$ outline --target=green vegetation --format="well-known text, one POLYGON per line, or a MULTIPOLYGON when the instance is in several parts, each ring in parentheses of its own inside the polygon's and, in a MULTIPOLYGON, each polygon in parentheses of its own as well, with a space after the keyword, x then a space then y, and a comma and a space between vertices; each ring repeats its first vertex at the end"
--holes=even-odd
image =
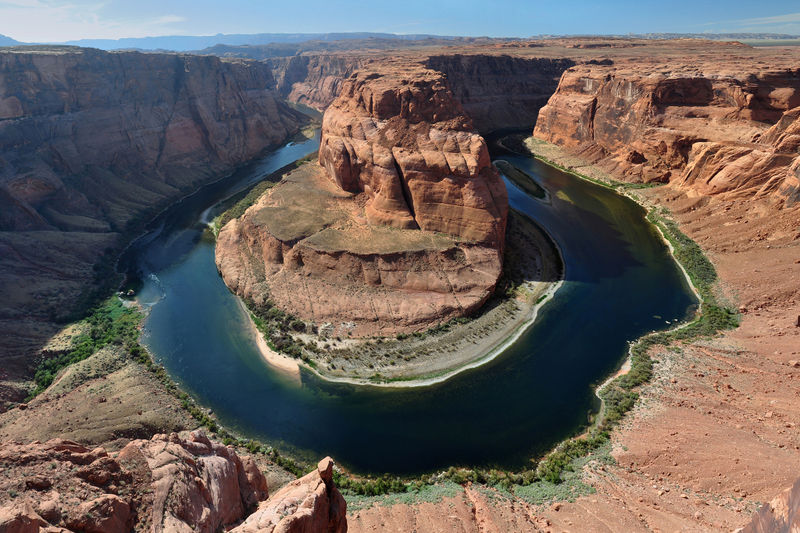
MULTIPOLYGON (((432 484, 423 484, 411 487, 407 490, 388 493, 381 493, 379 499, 373 496, 354 493, 348 490, 343 493, 347 504, 347 510, 351 512, 371 507, 376 504, 383 506, 391 506, 397 504, 412 504, 425 502, 430 503, 438 503, 444 498, 452 498, 458 496, 461 490, 461 486, 452 482, 447 482, 432 484)), ((346 479, 345 477, 340 475, 340 479, 346 479)))
POLYGON ((645 336, 630 347, 631 367, 628 373, 615 379, 599 393, 604 405, 597 422, 585 439, 574 439, 563 443, 540 462, 537 471, 545 480, 558 482, 574 460, 601 446, 607 441, 609 432, 635 404, 639 396, 636 389, 651 379, 653 371, 653 361, 649 355, 650 349, 656 346, 668 346, 677 340, 686 342, 702 337, 707 337, 738 326, 738 318, 736 312, 719 304, 712 288, 718 277, 712 263, 707 259, 698 245, 679 230, 677 225, 673 220, 666 218, 666 210, 652 210, 647 217, 650 222, 656 225, 673 248, 673 255, 685 270, 701 298, 701 310, 691 322, 669 331, 657 332, 645 336))
POLYGON ((83 321, 89 325, 88 333, 79 336, 76 340, 73 348, 66 352, 41 361, 37 367, 34 376, 35 388, 30 394, 29 399, 39 394, 51 385, 60 371, 70 365, 86 359, 100 349, 109 344, 116 344, 122 346, 135 342, 138 336, 138 326, 140 322, 140 315, 136 310, 124 307, 118 298, 114 297, 109 299, 97 308, 83 321))
MULTIPOLYGON (((653 362, 648 353, 654 346, 668 346, 677 341, 687 342, 702 337, 707 337, 738 326, 737 313, 718 302, 713 290, 717 275, 712 263, 707 259, 698 245, 679 230, 677 223, 666 217, 666 210, 652 210, 647 217, 662 233, 673 248, 673 255, 685 270, 697 290, 702 302, 701 310, 692 321, 669 331, 657 332, 645 336, 630 347, 631 367, 628 373, 613 380, 599 392, 603 406, 594 423, 583 436, 564 441, 537 462, 535 467, 517 472, 452 467, 443 473, 403 484, 405 488, 378 483, 374 480, 350 481, 346 493, 371 494, 380 489, 407 492, 419 489, 419 483, 432 484, 446 480, 460 485, 469 482, 486 484, 534 503, 540 503, 554 499, 573 499, 579 495, 591 492, 591 488, 582 483, 580 470, 590 460, 613 461, 610 455, 610 432, 634 406, 639 397, 638 388, 650 380, 653 373, 653 362)), ((598 184, 612 188, 627 188, 622 184, 616 186, 590 179, 598 184)), ((582 179, 586 177, 562 168, 582 179)))
POLYGON ((270 349, 294 358, 299 358, 308 363, 312 363, 308 356, 304 352, 304 348, 315 349, 315 344, 307 344, 295 339, 292 334, 305 329, 305 323, 294 316, 281 310, 268 300, 261 304, 257 304, 251 300, 246 300, 246 305, 249 310, 251 318, 257 329, 263 336, 270 349))
MULTIPOLYGON (((653 373, 653 362, 649 355, 651 348, 713 335, 739 325, 736 313, 719 302, 713 291, 717 276, 713 266, 696 243, 680 231, 676 223, 667 217, 665 210, 653 210, 648 215, 648 220, 658 227, 672 247, 674 255, 686 271, 702 301, 701 310, 693 321, 672 330, 649 334, 630 347, 631 368, 628 373, 613 380, 598 393, 604 405, 594 423, 583 436, 566 440, 529 468, 516 472, 493 469, 472 469, 453 467, 441 473, 409 479, 385 475, 377 478, 363 478, 334 471, 335 482, 350 501, 364 504, 369 498, 385 494, 384 502, 415 501, 457 494, 457 486, 468 482, 481 483, 495 488, 502 494, 511 494, 536 504, 553 499, 571 499, 591 491, 581 480, 580 470, 589 460, 610 461, 610 432, 636 403, 639 387, 649 381, 653 373)), ((132 359, 145 367, 177 398, 188 414, 226 444, 232 444, 269 457, 271 461, 297 476, 304 474, 309 468, 256 441, 238 438, 224 428, 188 394, 178 389, 163 367, 155 363, 138 341, 142 315, 135 309, 126 307, 115 296, 94 307, 85 319, 90 332, 77 338, 74 348, 65 353, 41 362, 36 370, 33 397, 48 387, 63 368, 87 358, 104 346, 115 344, 123 346, 132 359)), ((303 349, 318 349, 294 340, 290 334, 306 328, 305 323, 266 302, 260 306, 248 301, 254 323, 273 349, 294 357, 304 357, 303 349)), ((272 183, 265 180, 222 215, 232 218, 252 204, 272 183)), ((445 332, 452 326, 470 319, 453 319, 416 336, 445 332)), ((271 175, 283 174, 305 162, 300 160, 271 175)), ((583 179, 589 178, 562 168, 583 179)), ((608 187, 606 183, 590 180, 608 187)))

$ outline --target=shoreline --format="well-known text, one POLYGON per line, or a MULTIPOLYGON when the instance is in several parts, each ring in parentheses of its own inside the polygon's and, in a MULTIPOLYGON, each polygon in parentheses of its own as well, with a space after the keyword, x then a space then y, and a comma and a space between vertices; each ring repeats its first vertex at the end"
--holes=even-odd
POLYGON ((362 386, 369 386, 383 388, 410 388, 430 386, 441 383, 465 371, 483 366, 495 359, 518 340, 535 322, 541 307, 554 297, 559 288, 563 285, 564 280, 560 280, 554 284, 540 297, 540 301, 531 308, 528 319, 520 324, 502 341, 481 351, 485 352, 483 356, 447 371, 440 375, 382 382, 372 381, 366 378, 354 378, 325 375, 305 363, 299 365, 325 381, 362 386))
POLYGON ((263 335, 256 326, 245 303, 237 296, 237 300, 241 308, 246 315, 252 333, 257 347, 264 361, 273 369, 284 375, 292 378, 300 385, 300 364, 294 359, 276 352, 269 347, 263 335))
MULTIPOLYGON (((205 189, 218 184, 234 176, 237 172, 256 161, 265 158, 277 150, 291 142, 307 128, 313 121, 300 126, 295 132, 286 136, 283 141, 267 147, 257 156, 247 161, 235 165, 228 171, 219 177, 200 185, 195 189, 171 201, 151 216, 145 215, 142 219, 142 228, 136 235, 131 238, 119 252, 114 262, 114 271, 124 276, 124 278, 114 292, 120 291, 128 280, 128 272, 120 272, 119 267, 120 261, 130 249, 136 245, 140 240, 156 229, 151 226, 168 211, 189 198, 200 193, 205 189)), ((204 217, 208 209, 203 212, 204 217)))
MULTIPOLYGON (((650 336, 659 333, 671 333, 689 326, 701 315, 705 302, 683 264, 676 258, 674 247, 658 223, 650 220, 649 215, 654 210, 630 190, 620 190, 626 183, 609 181, 600 177, 594 178, 583 174, 572 168, 563 166, 558 162, 538 153, 532 149, 532 144, 546 144, 530 135, 522 141, 530 156, 551 167, 567 172, 583 180, 614 189, 618 193, 630 199, 646 211, 645 220, 657 231, 660 238, 667 248, 672 261, 678 266, 688 286, 697 300, 698 306, 694 316, 685 320, 673 327, 644 334, 630 343, 626 355, 616 370, 611 373, 602 383, 595 388, 595 396, 600 400, 601 404, 594 426, 601 424, 606 407, 606 403, 602 396, 602 391, 620 377, 625 375, 631 370, 633 363, 633 349, 650 336)), ((575 157, 559 146, 547 143, 549 149, 567 158, 575 157)), ((591 164, 585 166, 592 168, 591 164)))
MULTIPOLYGON (((468 322, 451 326, 446 331, 434 334, 407 335, 402 340, 384 336, 381 346, 387 350, 378 356, 369 355, 367 361, 352 362, 349 370, 355 372, 371 372, 370 376, 339 375, 319 370, 326 362, 311 355, 314 366, 303 360, 280 355, 269 349, 245 304, 239 299, 247 313, 250 328, 258 334, 260 348, 267 364, 279 371, 285 371, 290 364, 301 367, 322 380, 334 383, 385 388, 409 388, 430 386, 442 383, 463 372, 480 367, 496 359, 520 338, 536 322, 541 308, 553 298, 564 282, 563 275, 566 269, 562 251, 551 235, 534 221, 521 213, 516 213, 514 239, 531 238, 535 241, 533 250, 537 252, 532 263, 542 280, 524 279, 516 287, 515 294, 495 301, 495 305, 485 309, 468 322), (394 363, 387 368, 385 357, 409 352, 420 355, 394 363)), ((374 339, 347 340, 358 349, 369 348, 374 339)), ((329 365, 342 364, 335 349, 325 353, 329 365)), ((531 268, 531 263, 517 257, 511 268, 531 268)))

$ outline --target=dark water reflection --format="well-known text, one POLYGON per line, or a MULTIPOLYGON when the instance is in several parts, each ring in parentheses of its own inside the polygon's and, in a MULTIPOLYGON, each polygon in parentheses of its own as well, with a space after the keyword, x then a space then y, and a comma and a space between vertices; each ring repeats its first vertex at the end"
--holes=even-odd
POLYGON ((281 149, 216 189, 204 191, 175 207, 154 226, 152 233, 131 250, 126 264, 146 278, 139 300, 153 307, 145 323, 144 341, 170 374, 229 426, 245 434, 315 459, 327 453, 349 468, 362 472, 421 473, 455 464, 518 467, 586 423, 588 413, 596 407, 591 386, 613 371, 624 355, 628 341, 686 315, 694 299, 655 231, 645 222, 643 210, 625 198, 524 157, 503 155, 504 159, 533 176, 549 192, 550 202, 538 201, 508 183, 511 205, 546 227, 561 248, 566 261, 566 281, 553 300, 545 306, 537 323, 503 354, 486 366, 460 374, 442 384, 418 389, 383 389, 327 383, 303 372, 301 385, 267 367, 260 357, 239 304, 224 285, 215 268, 213 242, 202 237, 202 221, 216 211, 203 212, 249 182, 316 149, 318 139, 281 149))

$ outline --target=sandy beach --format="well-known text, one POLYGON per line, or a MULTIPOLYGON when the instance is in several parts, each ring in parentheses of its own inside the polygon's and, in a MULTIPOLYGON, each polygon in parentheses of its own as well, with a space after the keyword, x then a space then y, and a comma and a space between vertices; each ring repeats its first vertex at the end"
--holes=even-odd
POLYGON ((244 303, 239 298, 239 302, 247 316, 256 344, 262 357, 268 365, 279 372, 296 380, 299 385, 300 381, 300 367, 297 360, 281 354, 271 349, 268 345, 261 332, 256 328, 255 324, 250 317, 250 314, 244 303))

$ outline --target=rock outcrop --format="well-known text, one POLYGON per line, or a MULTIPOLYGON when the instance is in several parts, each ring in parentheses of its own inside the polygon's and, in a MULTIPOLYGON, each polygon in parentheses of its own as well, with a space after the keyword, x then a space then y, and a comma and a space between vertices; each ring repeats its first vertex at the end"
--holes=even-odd
POLYGON ((318 463, 317 469, 297 480, 290 483, 265 502, 239 526, 233 529, 230 533, 345 533, 347 529, 345 500, 333 483, 333 461, 329 456, 318 463))
POLYGON ((320 163, 339 187, 351 193, 366 193, 365 215, 371 224, 446 233, 476 242, 491 244, 502 250, 508 206, 505 186, 491 163, 486 143, 474 130, 472 123, 452 94, 441 73, 412 67, 405 73, 398 64, 394 69, 384 66, 382 70, 361 73, 348 80, 339 97, 325 113, 319 156, 320 163))
POLYGON ((501 271, 508 203, 504 184, 490 162, 487 147, 449 90, 442 75, 419 66, 384 65, 380 71, 361 72, 347 80, 338 99, 325 111, 319 161, 324 169, 307 163, 257 201, 240 219, 229 222, 218 234, 217 265, 230 289, 259 305, 269 300, 281 308, 320 325, 329 322, 355 336, 423 330, 439 322, 475 311, 491 295, 501 271))
POLYGON ((240 457, 230 448, 211 441, 201 433, 195 431, 184 438, 177 435, 155 435, 152 439, 132 441, 118 453, 110 454, 102 448, 90 449, 70 441, 54 440, 23 445, 10 443, 0 446, 0 464, 5 472, 0 499, 0 531, 25 531, 25 527, 41 526, 64 527, 75 531, 124 533, 133 529, 160 532, 198 531, 215 532, 221 527, 239 522, 268 496, 266 480, 250 457, 240 457))
POLYGON ((92 533, 125 533, 132 530, 157 532, 215 532, 249 519, 235 530, 254 533, 278 531, 339 533, 346 531, 345 502, 333 483, 332 474, 333 462, 327 457, 313 472, 281 489, 269 501, 266 479, 252 457, 238 455, 233 449, 211 441, 199 431, 185 435, 155 435, 152 439, 132 441, 117 453, 108 453, 102 448, 91 449, 70 441, 54 440, 23 445, 11 443, 0 445, 0 462, 4 475, 0 481, 0 532, 77 531, 92 533))
POLYGON ((800 193, 798 143, 800 92, 800 69, 763 69, 754 63, 740 69, 675 61, 669 64, 628 66, 584 65, 571 68, 562 76, 558 89, 540 113, 534 133, 536 137, 568 148, 623 180, 649 182, 669 182, 699 195, 726 194, 733 197, 763 197, 777 202, 794 203, 800 193))
POLYGON ((792 486, 786 489, 771 501, 763 505, 746 526, 738 531, 742 533, 780 533, 800 531, 800 478, 792 486))

